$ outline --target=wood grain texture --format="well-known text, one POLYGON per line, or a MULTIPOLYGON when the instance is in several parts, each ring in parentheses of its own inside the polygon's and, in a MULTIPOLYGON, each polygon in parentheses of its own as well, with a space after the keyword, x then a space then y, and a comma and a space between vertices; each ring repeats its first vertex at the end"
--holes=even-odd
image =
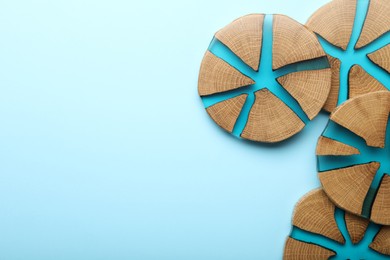
POLYGON ((283 103, 280 99, 275 96, 267 89, 263 89, 255 92, 255 102, 250 112, 247 124, 241 136, 244 138, 255 141, 268 142, 276 142, 287 139, 301 130, 305 125, 295 113, 283 103))
POLYGON ((257 71, 259 67, 259 64, 261 52, 262 38, 264 15, 262 14, 251 14, 237 19, 216 33, 215 37, 223 43, 239 57, 248 65, 257 71))
POLYGON ((370 245, 371 246, 369 247, 378 252, 386 255, 390 255, 390 226, 383 226, 370 245))
POLYGON ((238 96, 231 99, 226 100, 216 104, 208 108, 207 107, 207 111, 210 116, 217 124, 228 132, 232 132, 236 121, 238 117, 247 98, 247 94, 243 94, 238 96))
POLYGON ((283 259, 286 260, 321 260, 328 259, 336 254, 335 252, 316 245, 299 241, 292 238, 288 238, 286 242, 284 252, 283 259))
POLYGON ((345 144, 329 138, 321 136, 318 141, 316 151, 316 155, 349 155, 360 154, 359 150, 354 147, 345 144))
POLYGON ((366 231, 369 224, 369 220, 363 218, 346 212, 345 215, 345 220, 347 229, 353 244, 357 244, 361 241, 364 236, 366 231))
POLYGON ((329 93, 330 87, 331 70, 329 69, 302 71, 288 74, 284 76, 277 79, 280 84, 294 97, 300 105, 310 120, 312 120, 319 112, 323 106, 326 100, 329 93))
POLYGON ((370 4, 364 26, 359 39, 356 45, 356 48, 360 48, 366 45, 379 37, 390 30, 390 21, 389 17, 390 9, 390 2, 387 0, 370 0, 370 4))
POLYGON ((375 52, 368 54, 369 59, 379 66, 381 67, 389 73, 390 73, 390 42, 389 44, 375 52))
POLYGON ((311 192, 304 196, 297 204, 294 211, 293 216, 293 225, 301 229, 314 233, 319 234, 334 240, 340 243, 344 244, 345 240, 338 228, 336 221, 334 217, 335 210, 335 206, 329 199, 326 195, 324 191, 319 189, 311 192))
POLYGON ((347 48, 352 32, 353 24, 356 11, 356 0, 334 0, 329 3, 323 6, 310 17, 306 25, 312 30, 321 36, 329 42, 345 50, 347 48))
POLYGON ((366 72, 362 67, 358 65, 354 65, 351 69, 349 75, 349 98, 351 98, 372 92, 379 91, 387 91, 387 88, 385 87, 378 81, 373 77, 366 72))
POLYGON ((319 173, 319 178, 324 190, 331 200, 339 207, 360 216, 363 206, 364 200, 374 177, 379 167, 379 163, 375 162, 353 166, 319 173))
POLYGON ((328 55, 328 59, 331 67, 331 86, 329 94, 327 99, 324 105, 323 109, 328 112, 332 112, 336 107, 338 102, 339 91, 340 85, 340 75, 339 77, 340 71, 340 66, 341 64, 339 60, 328 55))
POLYGON ((380 91, 377 92, 366 94, 349 100, 340 106, 331 114, 330 119, 342 126, 350 130, 364 139, 369 146, 378 147, 383 148, 385 143, 385 134, 390 108, 390 91, 380 91))
POLYGON ((372 208, 371 215, 371 220, 376 223, 378 223, 384 225, 390 225, 390 176, 386 174, 383 178, 376 197, 372 208))
POLYGON ((286 65, 302 61, 325 56, 324 52, 314 33, 310 31, 304 26, 289 17, 282 15, 274 15, 273 30, 273 69, 277 69, 286 65))
POLYGON ((212 54, 211 52, 207 51, 203 59, 200 70, 198 83, 198 87, 199 95, 202 96, 223 92, 234 89, 254 84, 254 81, 248 77, 245 76, 237 70, 221 59, 212 54))

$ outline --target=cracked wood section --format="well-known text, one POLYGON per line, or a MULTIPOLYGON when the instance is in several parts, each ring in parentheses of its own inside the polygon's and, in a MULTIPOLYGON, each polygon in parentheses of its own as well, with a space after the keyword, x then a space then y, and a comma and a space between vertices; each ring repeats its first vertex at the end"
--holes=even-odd
POLYGON ((366 231, 369 224, 369 220, 363 218, 346 212, 345 214, 345 218, 346 226, 352 242, 354 243, 352 244, 357 244, 361 241, 364 236, 366 231))
POLYGON ((212 54, 211 52, 207 51, 204 57, 201 65, 198 83, 198 90, 200 96, 204 96, 227 91, 254 84, 254 82, 251 78, 247 77, 221 59, 212 54))
POLYGON ((390 73, 390 42, 389 44, 375 52, 368 54, 369 59, 379 66, 381 67, 389 73, 390 73))
POLYGON ((238 56, 242 60, 248 65, 256 71, 258 71, 261 52, 262 38, 263 32, 263 28, 264 14, 252 14, 239 18, 216 33, 215 37, 219 40, 238 56))
POLYGON ((292 238, 288 238, 285 246, 283 259, 286 260, 294 260, 311 259, 313 260, 328 259, 333 256, 335 256, 335 252, 332 251, 319 246, 314 244, 305 243, 294 239, 292 238))
POLYGON ((356 48, 360 48, 368 44, 390 30, 390 21, 389 17, 390 9, 390 2, 387 0, 370 0, 370 4, 364 26, 359 39, 356 45, 356 48))
POLYGON ((356 148, 348 145, 329 138, 321 136, 318 141, 316 151, 316 155, 351 155, 360 154, 359 150, 356 148))
POLYGON ((369 247, 378 252, 386 255, 390 255, 390 226, 383 226, 370 245, 371 246, 369 247))
POLYGON ((363 204, 367 193, 379 167, 379 163, 373 161, 372 163, 353 166, 319 173, 319 178, 324 190, 331 200, 339 207, 355 214, 360 215, 362 210, 363 204))
POLYGON ((373 205, 371 215, 371 220, 376 223, 379 223, 383 225, 390 225, 390 176, 388 175, 384 175, 373 205))
POLYGON ((311 120, 318 114, 322 107, 329 93, 330 87, 330 82, 331 72, 330 68, 327 69, 302 71, 288 74, 282 77, 278 78, 278 82, 294 97, 300 105, 310 120, 311 120))
POLYGON ((335 212, 335 206, 328 198, 323 190, 315 190, 304 196, 297 204, 294 211, 292 224, 297 227, 304 230, 314 233, 322 235, 343 244, 345 243, 345 239, 339 230, 334 216, 335 212))
POLYGON ((385 87, 378 81, 373 77, 366 72, 362 67, 358 65, 354 65, 351 69, 349 75, 349 98, 351 98, 365 94, 378 91, 387 91, 387 88, 385 87))
POLYGON ((352 32, 356 10, 356 0, 334 0, 329 3, 323 6, 310 17, 306 25, 313 31, 321 36, 329 42, 345 50, 347 48, 352 32))
POLYGON ((248 94, 243 94, 236 97, 223 101, 212 106, 206 109, 211 118, 221 127, 227 131, 231 133, 233 130, 235 124, 244 104, 248 94))
POLYGON ((295 113, 267 89, 263 89, 255 92, 255 102, 250 112, 247 124, 241 136, 244 138, 255 141, 268 142, 276 142, 287 139, 301 130, 305 125, 295 113))
POLYGON ((338 102, 338 98, 340 85, 340 68, 341 64, 339 60, 328 55, 328 59, 331 67, 331 85, 329 94, 325 103, 323 109, 328 112, 332 112, 336 107, 338 102))
POLYGON ((324 56, 326 55, 314 33, 310 31, 304 26, 289 17, 282 15, 274 15, 273 32, 273 68, 274 70, 282 67, 286 65, 302 61, 309 60, 324 56))
POLYGON ((386 91, 377 92, 366 94, 349 100, 335 110, 330 117, 331 120, 348 129, 364 139, 369 146, 384 148, 385 142, 386 129, 390 108, 390 92, 386 91))

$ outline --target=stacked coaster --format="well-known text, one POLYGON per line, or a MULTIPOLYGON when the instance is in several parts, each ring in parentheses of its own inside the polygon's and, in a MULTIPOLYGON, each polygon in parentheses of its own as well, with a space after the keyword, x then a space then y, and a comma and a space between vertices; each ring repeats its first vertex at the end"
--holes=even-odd
POLYGON ((198 92, 209 115, 220 127, 237 137, 253 141, 272 143, 282 141, 295 135, 323 109, 331 113, 329 123, 318 141, 316 153, 321 189, 309 193, 297 204, 293 218, 293 228, 285 246, 284 259, 390 259, 390 91, 390 0, 333 0, 313 14, 305 26, 284 15, 251 14, 238 19, 216 33, 202 61, 199 77, 198 92))

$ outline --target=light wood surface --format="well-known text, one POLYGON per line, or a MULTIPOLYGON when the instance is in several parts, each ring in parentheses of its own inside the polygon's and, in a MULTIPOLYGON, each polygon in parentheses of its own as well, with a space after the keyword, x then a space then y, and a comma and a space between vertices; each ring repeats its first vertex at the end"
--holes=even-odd
POLYGON ((236 121, 239 115, 247 97, 247 94, 243 94, 234 98, 226 100, 222 102, 216 104, 206 109, 211 118, 221 127, 229 132, 232 132, 236 121))
POLYGON ((381 67, 389 73, 390 73, 390 42, 389 44, 375 52, 368 54, 369 59, 379 66, 381 67))
POLYGON ((305 125, 296 114, 279 99, 268 90, 267 89, 263 89, 256 92, 255 95, 256 100, 250 112, 247 124, 241 136, 244 138, 255 141, 268 142, 276 142, 287 139, 301 130, 305 125))
POLYGON ((354 147, 345 144, 331 139, 326 137, 321 136, 318 141, 316 151, 316 155, 350 155, 359 154, 359 150, 354 147))
POLYGON ((329 80, 331 76, 331 71, 329 67, 328 69, 318 70, 304 71, 292 73, 279 78, 278 81, 297 101, 300 105, 311 121, 319 112, 328 96, 330 87, 329 80))
POLYGON ((390 255, 390 226, 383 226, 379 232, 374 239, 373 243, 370 244, 370 247, 374 250, 381 253, 386 255, 390 255))
POLYGON ((369 224, 369 220, 363 218, 356 215, 351 214, 347 212, 345 214, 345 220, 347 229, 353 244, 357 244, 361 241, 365 234, 368 226, 369 224))
POLYGON ((363 203, 370 186, 379 167, 379 163, 375 162, 367 164, 359 165, 319 173, 319 177, 324 190, 331 200, 339 207, 355 214, 360 215, 362 211, 363 203))
POLYGON ((310 17, 306 25, 312 30, 321 36, 329 42, 345 50, 347 48, 352 32, 354 21, 356 9, 356 0, 334 0, 329 3, 323 6, 310 17))
POLYGON ((319 260, 328 259, 336 254, 335 253, 335 252, 313 244, 306 243, 296 240, 292 238, 288 238, 285 245, 283 260, 319 260))
POLYGON ((309 193, 302 198, 297 204, 294 211, 292 224, 297 227, 304 230, 314 233, 322 235, 343 244, 345 240, 342 235, 338 228, 336 221, 334 217, 335 210, 335 206, 328 198, 323 190, 319 189, 309 193))
POLYGON ((356 48, 360 48, 366 45, 379 37, 390 30, 390 21, 389 17, 390 11, 390 2, 387 0, 370 0, 370 4, 364 26, 359 39, 356 45, 356 48))
POLYGON ((237 19, 230 24, 219 31, 214 36, 223 43, 247 64, 255 70, 258 70, 261 52, 263 24, 264 18, 264 14, 252 14, 237 19))
POLYGON ((383 148, 385 143, 385 134, 390 108, 390 92, 386 91, 381 91, 379 92, 371 93, 351 99, 346 102, 339 107, 332 113, 330 118, 331 120, 348 129, 360 136, 366 141, 367 145, 375 147, 379 147, 383 148))
POLYGON ((377 91, 387 91, 387 88, 385 87, 378 81, 373 77, 366 72, 363 68, 358 65, 354 65, 351 69, 350 71, 349 78, 349 98, 351 98, 365 94, 377 91))
POLYGON ((209 95, 226 91, 249 85, 254 84, 254 81, 248 77, 245 76, 237 70, 221 59, 220 59, 208 51, 207 51, 203 59, 200 70, 198 83, 198 87, 199 95, 202 96, 209 95))
POLYGON ((328 55, 328 59, 331 67, 331 85, 329 94, 325 103, 323 109, 328 112, 332 112, 336 107, 338 102, 338 98, 340 85, 340 76, 339 78, 340 70, 340 66, 341 64, 339 60, 328 55))
POLYGON ((282 15, 274 15, 273 32, 273 68, 274 70, 289 64, 325 56, 326 55, 317 39, 315 35, 302 25, 289 17, 282 15))
POLYGON ((390 176, 386 174, 383 178, 376 197, 372 208, 371 216, 371 220, 374 222, 379 223, 385 225, 390 225, 390 176))

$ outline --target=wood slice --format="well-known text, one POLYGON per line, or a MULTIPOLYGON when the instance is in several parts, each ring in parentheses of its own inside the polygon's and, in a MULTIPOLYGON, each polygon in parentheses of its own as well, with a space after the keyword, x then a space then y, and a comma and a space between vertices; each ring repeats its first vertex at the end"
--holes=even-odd
POLYGON ((246 63, 255 70, 258 70, 261 52, 262 36, 262 32, 264 16, 263 14, 252 14, 240 18, 234 21, 230 24, 216 33, 215 36, 218 39, 230 49, 239 57, 246 63))
POLYGON ((384 69, 389 73, 390 73, 390 44, 389 44, 375 52, 368 54, 369 59, 379 66, 380 66, 384 69))
POLYGON ((323 190, 315 190, 302 198, 297 204, 294 211, 293 218, 293 225, 301 229, 325 236, 343 244, 345 243, 345 239, 339 230, 334 217, 335 211, 335 206, 328 198, 323 190))
POLYGON ((273 15, 253 14, 239 18, 216 33, 215 37, 204 57, 201 66, 198 85, 198 92, 202 99, 215 100, 216 104, 208 101, 207 110, 214 121, 228 132, 232 132, 237 136, 254 141, 271 143, 285 140, 302 130, 306 123, 317 115, 326 101, 330 88, 331 71, 324 60, 326 56, 315 35, 304 26, 288 17, 281 15, 273 15), (242 99, 226 102, 240 94, 248 95, 247 103, 242 104, 242 99), (307 67, 315 58, 319 58, 317 68, 307 67), (239 125, 235 123, 238 119, 242 120, 239 125), (243 114, 239 113, 244 105, 243 114), (269 44, 264 44, 265 40, 269 40, 269 44), (270 78, 264 79, 264 73, 270 78), (286 105, 283 101, 292 103, 286 105))
POLYGON ((333 256, 336 254, 332 251, 316 245, 302 242, 294 239, 292 238, 288 238, 285 246, 283 259, 286 260, 319 260, 328 259, 333 256))
POLYGON ((357 244, 361 241, 365 234, 368 226, 369 224, 369 220, 365 219, 349 213, 345 213, 345 218, 346 226, 352 242, 353 244, 357 244))
POLYGON ((355 17, 356 4, 356 0, 334 0, 329 3, 325 5, 315 12, 309 19, 306 25, 315 32, 322 36, 326 40, 343 49, 346 50, 348 44, 352 33, 352 30, 355 17))
POLYGON ((355 214, 360 215, 362 210, 364 200, 374 177, 379 167, 379 163, 373 163, 353 166, 330 171, 322 172, 319 173, 319 177, 324 190, 331 200, 339 207, 355 214))
POLYGON ((286 139, 300 131, 305 125, 293 111, 289 108, 279 99, 269 91, 267 89, 263 89, 255 93, 255 98, 256 100, 250 112, 247 124, 241 136, 244 138, 255 141, 270 142, 277 142, 286 139))
POLYGON ((366 72, 362 67, 358 65, 354 65, 351 69, 350 71, 349 78, 349 98, 351 98, 362 95, 368 93, 378 91, 387 91, 387 88, 382 85, 382 84, 373 77, 366 72))
POLYGON ((390 255, 390 226, 383 226, 379 232, 374 239, 374 241, 370 244, 370 248, 378 252, 386 255, 390 255))
POLYGON ((374 202, 371 214, 371 218, 373 222, 380 223, 384 225, 390 225, 390 177, 389 175, 385 175, 382 180, 380 188, 379 187, 378 193, 374 202))
POLYGON ((357 43, 356 48, 360 48, 366 45, 379 37, 390 30, 390 21, 389 17, 390 11, 390 4, 388 0, 370 0, 370 4, 364 26, 359 39, 357 43))
POLYGON ((278 78, 278 82, 298 101, 302 108, 311 120, 318 114, 321 109, 323 102, 327 98, 329 91, 329 84, 327 81, 331 76, 331 69, 326 69, 322 70, 304 71, 292 73, 282 77, 278 78))
POLYGON ((381 92, 376 92, 357 97, 341 105, 330 117, 331 120, 348 129, 364 139, 369 146, 384 148, 385 140, 386 128, 390 110, 390 92, 386 91, 379 91, 381 92))
POLYGON ((203 59, 200 71, 198 85, 199 96, 203 96, 223 92, 241 87, 250 85, 254 84, 254 81, 248 77, 245 76, 237 70, 221 59, 220 59, 208 51, 207 51, 203 59))
POLYGON ((273 40, 273 68, 274 70, 282 67, 286 65, 306 60, 309 60, 325 56, 325 53, 322 48, 315 35, 311 33, 302 25, 289 17, 282 15, 274 15, 273 32, 274 35, 273 40))
POLYGON ((342 143, 331 139, 326 137, 321 136, 319 139, 317 144, 316 155, 349 155, 360 154, 359 150, 351 146, 342 143))
POLYGON ((221 127, 229 132, 232 132, 236 121, 239 115, 247 97, 245 93, 234 98, 223 101, 212 106, 206 109, 207 111, 214 121, 221 127))

